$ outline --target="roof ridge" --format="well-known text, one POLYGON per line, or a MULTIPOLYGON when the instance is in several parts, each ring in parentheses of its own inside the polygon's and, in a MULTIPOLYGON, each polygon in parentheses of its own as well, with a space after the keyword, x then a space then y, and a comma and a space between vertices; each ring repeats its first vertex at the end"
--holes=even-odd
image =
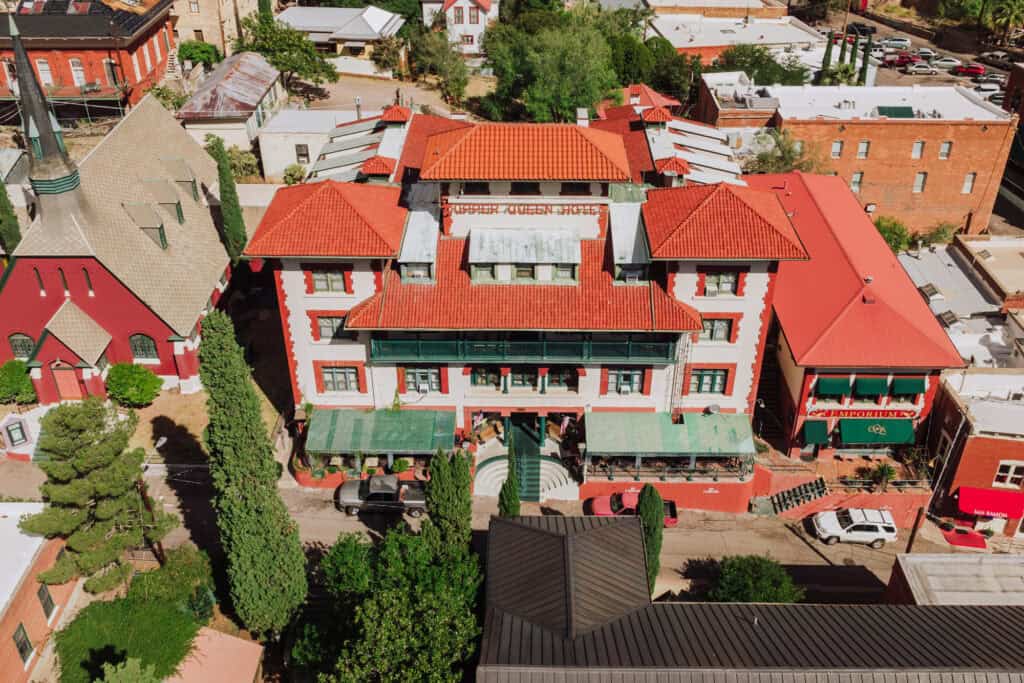
MULTIPOLYGON (((280 225, 291 218, 298 210, 306 205, 309 201, 336 181, 328 179, 320 183, 301 183, 288 187, 280 188, 276 191, 272 200, 277 197, 277 192, 298 192, 302 189, 309 188, 312 184, 313 188, 307 196, 299 200, 288 212, 273 223, 269 232, 275 232, 280 225)), ((254 233, 254 239, 247 245, 246 249, 250 249, 257 244, 254 233)), ((257 235, 259 230, 257 225, 257 235)), ((267 235, 262 236, 265 239, 267 235)))
POLYGON ((607 137, 609 141, 617 140, 623 143, 623 150, 625 153, 625 146, 620 135, 611 132, 573 124, 562 124, 570 127, 590 145, 590 147, 594 150, 614 167, 625 174, 628 178, 632 178, 632 172, 628 165, 628 154, 626 157, 627 167, 623 168, 603 150, 600 146, 591 136, 603 137, 607 137))
POLYGON ((848 312, 857 299, 862 297, 865 291, 866 287, 862 284, 848 301, 817 336, 813 344, 801 355, 805 357, 812 352, 821 344, 831 331, 848 312))
POLYGON ((820 218, 833 238, 833 242, 838 248, 843 257, 858 279, 863 279, 857 267, 842 241, 835 232, 830 221, 826 220, 824 211, 819 203, 815 194, 811 191, 803 177, 804 173, 798 170, 791 172, 798 177, 803 185, 807 195, 818 212, 820 218))
MULTIPOLYGON (((712 185, 696 186, 692 189, 696 192, 708 187, 712 188, 707 193, 694 207, 683 220, 676 224, 674 228, 668 232, 657 245, 651 245, 651 253, 655 252, 669 240, 668 239, 687 224, 695 214, 703 208, 706 203, 710 201, 711 197, 715 196, 721 188, 724 183, 717 183, 712 185)), ((663 188, 669 191, 675 189, 685 189, 681 187, 679 188, 663 188)))
POLYGON ((762 216, 760 211, 749 203, 740 191, 741 189, 752 192, 763 193, 771 198, 786 217, 793 229, 793 233, 799 241, 799 235, 792 223, 787 212, 776 194, 772 192, 759 190, 747 187, 742 188, 725 183, 721 183, 728 191, 749 209, 766 225, 776 234, 792 246, 798 247, 802 251, 807 253, 802 243, 795 243, 788 237, 783 234, 773 223, 762 216))
POLYGON ((439 163, 443 159, 457 150, 457 149, 482 126, 471 124, 469 126, 435 133, 427 136, 424 147, 424 156, 426 156, 428 150, 426 148, 430 143, 432 139, 436 140, 444 136, 450 136, 458 139, 442 154, 438 153, 437 157, 431 164, 424 163, 428 160, 421 161, 421 175, 429 168, 439 163))
MULTIPOLYGON (((369 221, 350 199, 342 188, 352 187, 352 183, 335 183, 335 189, 341 196, 352 211, 363 221, 365 225, 381 243, 387 250, 396 250, 400 248, 401 244, 393 248, 377 230, 373 222, 369 221)), ((403 226, 403 234, 405 229, 403 226)))

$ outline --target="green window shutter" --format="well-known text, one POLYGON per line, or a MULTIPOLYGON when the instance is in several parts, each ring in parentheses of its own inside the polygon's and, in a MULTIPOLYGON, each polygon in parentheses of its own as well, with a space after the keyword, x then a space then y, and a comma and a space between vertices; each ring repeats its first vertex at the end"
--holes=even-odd
POLYGON ((880 378, 866 377, 856 379, 854 384, 855 388, 855 394, 858 396, 865 396, 876 397, 886 393, 888 382, 886 378, 880 378))
POLYGON ((839 378, 829 377, 818 377, 815 387, 815 394, 821 396, 846 396, 851 394, 851 388, 849 379, 844 377, 839 378))
POLYGON ((184 216, 182 206, 180 202, 175 203, 176 216, 179 224, 184 224, 184 216))
POLYGON ((823 445, 829 443, 829 432, 826 420, 806 420, 803 425, 803 440, 806 445, 823 445))
POLYGON ((915 440, 913 421, 909 419, 840 419, 840 438, 843 445, 889 444, 912 444, 915 440))
POLYGON ((891 393, 895 395, 914 395, 926 392, 926 379, 922 377, 897 377, 893 379, 891 393))

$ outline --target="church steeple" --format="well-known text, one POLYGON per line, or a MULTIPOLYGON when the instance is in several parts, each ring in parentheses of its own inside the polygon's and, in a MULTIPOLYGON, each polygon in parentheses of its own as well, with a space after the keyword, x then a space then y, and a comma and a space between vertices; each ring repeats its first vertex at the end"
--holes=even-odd
POLYGON ((80 182, 77 168, 67 154, 57 121, 50 110, 21 39, 13 14, 9 14, 9 30, 13 48, 23 122, 26 140, 30 145, 30 166, 29 179, 35 192, 40 195, 65 193, 76 189, 80 182))

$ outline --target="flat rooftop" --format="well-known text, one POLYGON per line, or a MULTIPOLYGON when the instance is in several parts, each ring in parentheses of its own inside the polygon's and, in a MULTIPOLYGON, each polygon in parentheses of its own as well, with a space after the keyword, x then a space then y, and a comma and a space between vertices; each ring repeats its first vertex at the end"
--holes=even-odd
POLYGON ((44 508, 44 503, 0 503, 0 546, 3 550, 0 556, 0 615, 5 613, 13 596, 24 575, 30 568, 38 551, 45 541, 44 537, 25 534, 17 527, 21 516, 41 512, 44 508))
POLYGON ((1002 291, 1003 296, 1024 290, 1024 238, 1002 237, 989 237, 980 239, 961 239, 956 242, 974 257, 976 267, 986 273, 1002 291))
POLYGON ((651 23, 646 36, 660 35, 678 49, 727 46, 749 44, 770 46, 785 45, 806 45, 823 44, 825 39, 820 33, 792 16, 775 19, 757 19, 711 18, 696 14, 669 14, 655 16, 651 23))
POLYGON ((772 86, 761 88, 769 96, 779 101, 779 114, 786 119, 827 119, 842 120, 865 119, 914 119, 1008 121, 1011 115, 1002 109, 981 99, 971 90, 958 86, 837 86, 772 86))
POLYGON ((1024 369, 1012 368, 969 368, 964 370, 951 370, 943 373, 943 380, 948 388, 966 408, 976 433, 986 435, 1024 436, 1024 369))
MULTIPOLYGON (((352 122, 357 120, 357 114, 355 110, 281 110, 261 129, 260 134, 275 133, 317 133, 326 134, 339 125, 352 122)), ((360 112, 362 118, 370 118, 382 115, 380 110, 360 112)))
POLYGON ((770 5, 773 3, 762 2, 762 0, 647 0, 646 4, 652 8, 665 7, 684 7, 701 8, 705 7, 728 8, 739 8, 760 9, 770 5))
POLYGON ((1002 304, 983 285, 957 252, 945 244, 912 252, 899 253, 898 259, 937 317, 950 310, 958 319, 979 315, 997 314, 1002 304))
POLYGON ((1016 555, 958 554, 900 554, 896 558, 917 605, 1005 605, 1024 606, 1024 557, 1016 555))

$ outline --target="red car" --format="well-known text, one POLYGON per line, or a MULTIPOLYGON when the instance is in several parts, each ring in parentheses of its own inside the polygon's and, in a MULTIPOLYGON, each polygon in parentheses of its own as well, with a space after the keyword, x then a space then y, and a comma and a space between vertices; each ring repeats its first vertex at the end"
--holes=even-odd
MULTIPOLYGON (((632 516, 637 514, 637 508, 639 497, 639 492, 613 493, 609 496, 600 496, 588 500, 585 505, 589 506, 591 514, 598 516, 632 516)), ((664 500, 664 527, 675 527, 678 522, 677 506, 673 500, 664 500)))
POLYGON ((986 72, 986 68, 984 65, 976 63, 971 63, 957 66, 952 69, 952 73, 957 75, 976 76, 984 75, 986 72))
POLYGON ((884 59, 884 65, 891 67, 904 67, 910 64, 918 63, 923 60, 919 56, 906 52, 901 52, 894 55, 892 54, 886 55, 884 59))

